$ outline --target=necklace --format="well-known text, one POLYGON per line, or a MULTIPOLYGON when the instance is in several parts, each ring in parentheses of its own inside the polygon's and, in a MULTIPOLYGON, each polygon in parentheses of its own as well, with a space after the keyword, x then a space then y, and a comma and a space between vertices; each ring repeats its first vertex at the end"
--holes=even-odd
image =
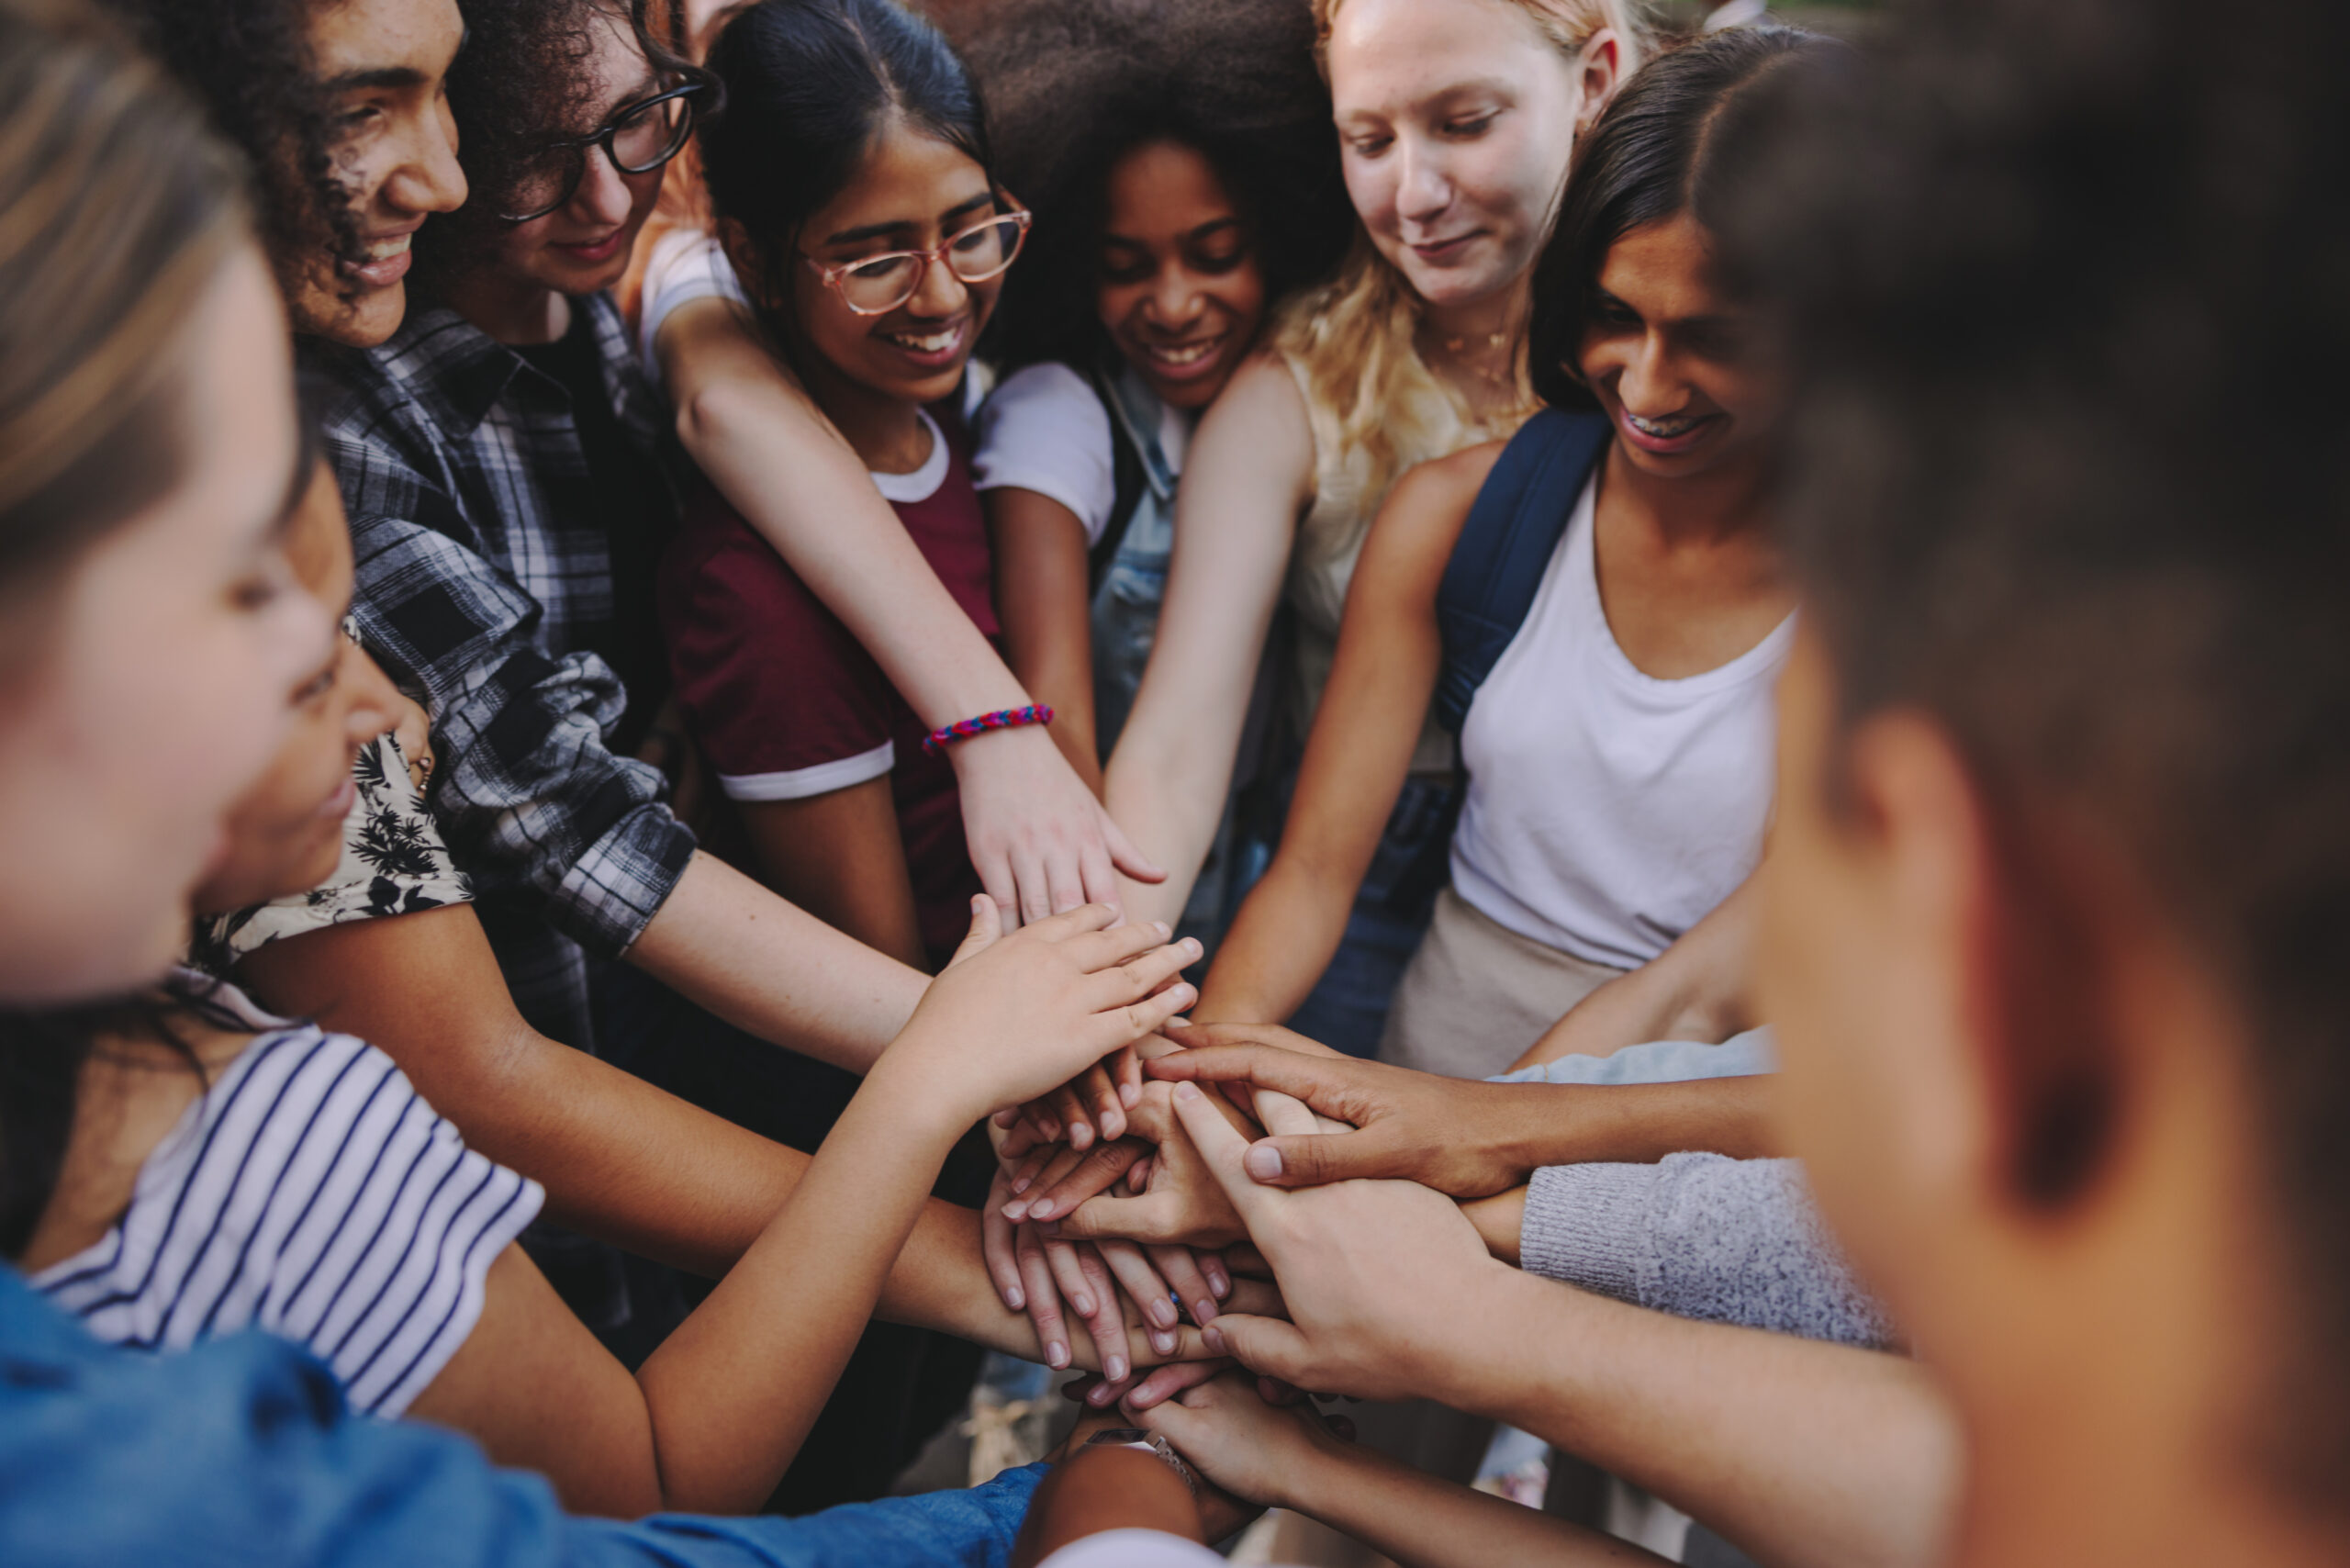
POLYGON ((1435 340, 1448 359, 1489 385, 1497 387, 1514 385, 1516 377, 1514 334, 1506 330, 1479 334, 1440 335, 1435 340))

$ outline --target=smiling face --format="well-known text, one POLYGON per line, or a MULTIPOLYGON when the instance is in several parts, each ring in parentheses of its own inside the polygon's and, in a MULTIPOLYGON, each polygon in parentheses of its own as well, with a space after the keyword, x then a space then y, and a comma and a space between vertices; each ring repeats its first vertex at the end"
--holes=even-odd
POLYGON ((1620 449, 1639 469, 1660 477, 1688 477, 1758 458, 1778 416, 1783 389, 1757 361, 1748 313, 1719 289, 1707 235, 1686 214, 1633 230, 1612 245, 1601 271, 1579 355, 1580 373, 1616 427, 1620 449))
MULTIPOLYGON (((38 644, 0 673, 0 996, 26 1005, 97 994, 151 977, 185 940, 189 892, 221 849, 223 817, 266 762, 285 732, 288 691, 318 663, 332 631, 325 609, 292 580, 284 539, 297 458, 292 374, 284 311, 256 250, 241 250, 224 268, 166 353, 180 367, 185 471, 162 501, 106 535, 39 591, 38 644)), ((12 608, 13 630, 25 634, 35 610, 12 608)))
MULTIPOLYGON (((337 635, 329 652, 291 693, 292 728, 263 778, 236 803, 227 822, 228 853, 193 894, 193 906, 198 913, 223 913, 314 888, 332 874, 341 857, 343 830, 355 791, 353 767, 362 747, 396 723, 397 692, 371 659, 349 637, 337 635)), ((353 587, 352 554, 346 516, 331 469, 320 463, 285 543, 296 581, 318 601, 346 613, 353 587)))
POLYGON ((429 215, 454 211, 467 192, 456 158, 457 133, 445 95, 446 74, 464 39, 464 22, 452 0, 339 0, 312 6, 309 40, 316 68, 330 93, 337 174, 348 194, 368 258, 355 266, 333 255, 322 233, 315 252, 292 265, 278 258, 296 330, 360 348, 379 344, 397 330, 405 313, 410 241, 429 215))
POLYGON ((1378 250, 1431 305, 1465 307, 1494 297, 1524 276, 1542 242, 1580 122, 1613 85, 1615 35, 1596 34, 1579 62, 1562 56, 1522 8, 1505 0, 1348 0, 1333 18, 1327 61, 1344 174, 1355 208, 1378 250))
POLYGON ((1172 141, 1153 141, 1128 151, 1110 170, 1097 294, 1099 316, 1117 348, 1163 401, 1179 409, 1202 409, 1214 400, 1252 343, 1264 319, 1264 276, 1242 218, 1207 159, 1194 149, 1172 141))
POLYGON ((891 252, 932 249, 1001 209, 983 169, 967 152, 895 117, 883 125, 844 190, 809 218, 798 239, 802 260, 786 256, 780 268, 792 296, 789 315, 819 382, 827 372, 886 399, 922 405, 952 394, 1002 289, 1002 276, 967 285, 942 263, 926 265, 912 297, 883 315, 857 315, 811 262, 836 268, 891 252))
MULTIPOLYGON (((659 197, 666 165, 641 174, 621 173, 600 147, 585 150, 583 165, 569 165, 554 177, 567 178, 572 166, 581 170, 577 186, 567 203, 546 215, 507 227, 497 243, 498 269, 511 277, 564 295, 585 296, 613 286, 627 269, 634 240, 659 197)), ((587 67, 594 84, 584 125, 564 128, 562 136, 585 136, 610 122, 619 111, 663 90, 638 44, 626 14, 599 6, 587 30, 592 52, 587 67)), ((527 211, 538 203, 526 200, 517 210, 527 211)))

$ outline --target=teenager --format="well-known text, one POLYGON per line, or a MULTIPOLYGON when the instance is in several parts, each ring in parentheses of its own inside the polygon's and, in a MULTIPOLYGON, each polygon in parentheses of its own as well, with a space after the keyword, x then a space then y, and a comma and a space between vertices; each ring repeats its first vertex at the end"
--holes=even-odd
MULTIPOLYGON (((991 128, 1008 183, 1037 213, 1035 233, 1000 308, 1002 380, 980 412, 975 468, 996 547, 998 596, 1014 672, 1056 710, 1055 736, 1080 772, 1097 787, 1149 656, 1172 546, 1175 491, 1197 420, 1255 349, 1272 309, 1336 263, 1350 226, 1328 124, 1328 95, 1313 74, 1309 17, 1296 7, 1195 1, 1128 16, 1081 6, 1030 6, 975 37, 974 70, 988 92, 991 128)), ((1196 892, 1192 927, 1210 938, 1229 912, 1196 892)))
MULTIPOLYGON (((1528 299, 1526 282, 1577 138, 1639 60, 1639 34, 1607 0, 1346 0, 1316 8, 1347 186, 1363 227, 1337 280, 1284 314, 1270 353, 1243 366, 1202 425, 1189 457, 1166 602, 1152 658, 1105 780, 1111 810, 1175 874, 1157 890, 1132 890, 1127 905, 1155 917, 1180 912, 1222 813, 1254 678, 1278 603, 1288 603, 1297 624, 1290 721, 1302 735, 1323 693, 1352 566, 1390 486, 1409 466, 1511 433, 1532 407, 1516 346, 1528 299)), ((1352 929, 1315 1005, 1295 1016, 1303 1032, 1362 1056, 1376 1047, 1393 987, 1424 928, 1449 812, 1453 762, 1448 736, 1414 722, 1413 784, 1401 801, 1352 929)))
POLYGON ((1335 946, 1410 763, 1412 724, 1439 692, 1469 778, 1450 847, 1450 879, 1390 1012, 1381 1058, 1418 1069, 1483 1078, 1511 1063, 1597 984, 1652 959, 1741 884, 1758 863, 1771 804, 1772 689, 1794 637, 1793 599, 1764 512, 1780 393, 1707 225, 1724 196, 1713 160, 1751 97, 1814 43, 1791 29, 1740 28, 1673 52, 1635 76, 1579 145, 1554 234, 1537 265, 1529 359, 1549 410, 1514 439, 1422 465, 1398 485, 1366 545, 1280 853, 1237 920, 1203 989, 1203 1020, 1280 1021, 1303 1001, 1335 946))

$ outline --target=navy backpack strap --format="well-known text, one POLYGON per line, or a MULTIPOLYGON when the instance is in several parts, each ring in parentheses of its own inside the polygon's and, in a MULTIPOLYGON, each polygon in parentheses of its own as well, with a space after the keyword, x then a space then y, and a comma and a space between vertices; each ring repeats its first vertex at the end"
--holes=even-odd
POLYGON ((1435 698, 1435 713, 1445 729, 1458 735, 1474 696, 1522 625, 1583 490, 1608 445, 1612 427, 1603 415, 1545 409, 1532 417, 1509 442, 1479 492, 1448 563, 1438 594, 1437 616, 1442 644, 1442 660, 1435 698))
POLYGON ((1113 506, 1101 536, 1089 550, 1089 594, 1098 589, 1135 517, 1147 482, 1142 457, 1126 431, 1111 386, 1098 370, 1087 377, 1110 423, 1113 472, 1113 506))

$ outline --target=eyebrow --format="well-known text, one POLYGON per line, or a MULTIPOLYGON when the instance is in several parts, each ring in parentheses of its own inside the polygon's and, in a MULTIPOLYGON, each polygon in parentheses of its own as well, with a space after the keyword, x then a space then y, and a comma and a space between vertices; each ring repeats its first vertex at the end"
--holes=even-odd
POLYGON ((424 73, 413 67, 399 66, 362 69, 343 73, 326 80, 322 84, 325 91, 333 94, 362 90, 394 90, 411 89, 423 85, 427 79, 424 73))
MULTIPOLYGON (((918 226, 914 220, 901 219, 855 228, 835 232, 823 242, 828 246, 851 243, 865 240, 882 238, 918 226)), ((975 196, 947 210, 939 218, 942 228, 957 219, 995 201, 995 194, 991 191, 975 196)))

